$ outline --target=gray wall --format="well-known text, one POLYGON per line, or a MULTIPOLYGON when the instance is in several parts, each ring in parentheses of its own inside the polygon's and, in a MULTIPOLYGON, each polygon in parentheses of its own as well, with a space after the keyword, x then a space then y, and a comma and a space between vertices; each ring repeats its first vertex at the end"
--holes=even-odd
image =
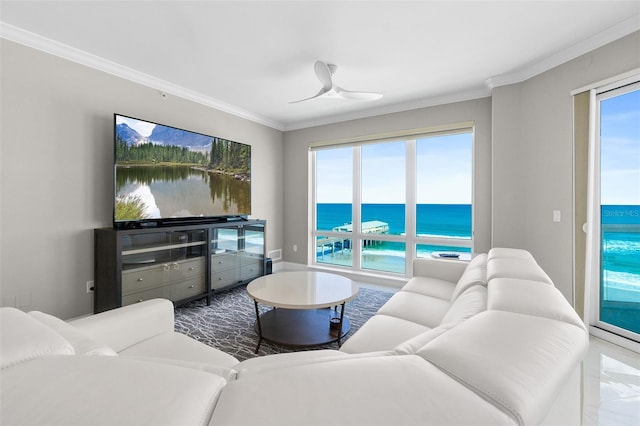
POLYGON ((640 31, 630 35, 523 82, 494 89, 492 94, 493 140, 493 170, 492 191, 493 197, 492 246, 516 247, 529 250, 569 301, 573 301, 573 151, 573 101, 570 91, 640 67, 640 31), (552 222, 552 210, 561 210, 562 222, 552 222))
POLYGON ((284 220, 287 226, 284 232, 284 257, 287 261, 306 264, 309 250, 308 237, 310 188, 309 183, 309 144, 318 142, 420 128, 471 121, 475 121, 474 167, 474 213, 475 251, 487 251, 490 247, 491 209, 491 98, 479 99, 420 109, 299 130, 285 132, 285 180, 284 187, 285 197, 284 220), (299 248, 296 253, 291 249, 295 244, 299 248))
POLYGON ((283 132, 176 97, 161 98, 159 91, 1 39, 1 115, 0 294, 3 306, 17 306, 25 310, 41 310, 66 318, 92 312, 92 296, 86 293, 86 281, 93 279, 93 228, 111 226, 113 189, 113 116, 115 112, 222 137, 252 145, 252 218, 267 219, 267 250, 282 248, 283 160, 283 132))

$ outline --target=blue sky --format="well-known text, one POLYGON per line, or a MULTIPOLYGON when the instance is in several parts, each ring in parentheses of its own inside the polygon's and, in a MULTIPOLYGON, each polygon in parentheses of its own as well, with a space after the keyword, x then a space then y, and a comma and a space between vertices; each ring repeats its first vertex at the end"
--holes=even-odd
POLYGON ((603 100, 600 105, 601 113, 601 204, 609 205, 640 205, 640 89, 629 93, 603 100))
MULTIPOLYGON (((449 135, 419 139, 416 144, 417 164, 417 204, 471 204, 472 142, 472 134, 449 135)), ((362 148, 362 203, 391 203, 404 204, 406 191, 405 184, 406 162, 404 142, 366 144, 362 148)), ((317 151, 317 172, 318 178, 317 203, 352 203, 352 147, 343 148, 317 151)))
POLYGON ((144 121, 117 115, 116 118, 116 124, 126 123, 129 127, 137 131, 140 135, 144 137, 148 137, 151 133, 157 124, 144 121))

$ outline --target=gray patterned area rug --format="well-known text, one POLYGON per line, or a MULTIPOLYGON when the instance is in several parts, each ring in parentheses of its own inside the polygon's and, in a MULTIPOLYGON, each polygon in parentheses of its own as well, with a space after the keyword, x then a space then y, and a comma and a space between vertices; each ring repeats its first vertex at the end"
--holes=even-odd
MULTIPOLYGON (((175 330, 213 347, 221 350, 235 357, 241 361, 252 357, 298 350, 263 342, 257 354, 254 352, 258 342, 258 336, 254 329, 256 318, 254 303, 248 296, 246 292, 246 286, 241 286, 234 289, 220 293, 213 297, 208 307, 204 298, 175 308, 175 330)), ((344 342, 391 297, 394 293, 360 287, 358 296, 352 301, 346 304, 345 313, 350 320, 351 326, 349 333, 343 338, 344 342)), ((328 345, 317 346, 309 349, 339 349, 336 342, 328 345)), ((271 308, 260 306, 261 313, 271 308)))

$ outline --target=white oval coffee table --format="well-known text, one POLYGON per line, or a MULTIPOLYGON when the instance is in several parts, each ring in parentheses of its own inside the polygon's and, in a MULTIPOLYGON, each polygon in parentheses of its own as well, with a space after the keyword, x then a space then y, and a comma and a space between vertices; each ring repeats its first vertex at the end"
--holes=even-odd
POLYGON ((306 347, 335 342, 341 343, 341 338, 347 334, 350 328, 349 319, 344 315, 345 303, 355 298, 358 293, 358 287, 353 281, 345 277, 330 273, 310 271, 296 271, 272 274, 259 277, 247 285, 247 293, 254 300, 256 312, 256 322, 255 327, 259 337, 256 354, 263 340, 284 346, 297 347, 306 347), (260 315, 258 304, 274 307, 272 309, 260 315), (334 331, 329 325, 333 321, 334 331))

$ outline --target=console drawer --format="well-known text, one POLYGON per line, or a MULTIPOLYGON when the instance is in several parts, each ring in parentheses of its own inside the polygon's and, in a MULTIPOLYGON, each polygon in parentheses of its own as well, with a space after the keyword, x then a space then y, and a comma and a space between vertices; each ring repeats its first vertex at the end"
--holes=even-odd
POLYGON ((163 298, 170 299, 170 289, 166 286, 145 291, 133 293, 126 295, 122 295, 122 304, 123 306, 141 302, 147 300, 158 298, 163 298))
POLYGON ((133 292, 137 292, 156 287, 163 284, 169 272, 170 264, 161 264, 148 267, 127 270, 122 272, 122 294, 128 294, 133 292))
POLYGON ((261 263, 257 262, 246 266, 243 266, 240 270, 240 279, 244 281, 245 280, 253 279, 263 275, 263 267, 261 263))
POLYGON ((171 300, 175 301, 184 299, 196 296, 201 294, 205 292, 205 288, 204 277, 199 277, 171 285, 170 288, 171 300))
POLYGON ((194 278, 204 274, 205 268, 205 257, 199 257, 170 263, 170 280, 173 281, 194 278))
POLYGON ((211 265, 212 273, 215 273, 216 271, 220 271, 238 267, 238 256, 235 254, 217 254, 211 256, 211 265))
POLYGON ((239 281, 239 269, 237 268, 221 271, 213 270, 211 276, 211 288, 215 290, 235 284, 239 281))

